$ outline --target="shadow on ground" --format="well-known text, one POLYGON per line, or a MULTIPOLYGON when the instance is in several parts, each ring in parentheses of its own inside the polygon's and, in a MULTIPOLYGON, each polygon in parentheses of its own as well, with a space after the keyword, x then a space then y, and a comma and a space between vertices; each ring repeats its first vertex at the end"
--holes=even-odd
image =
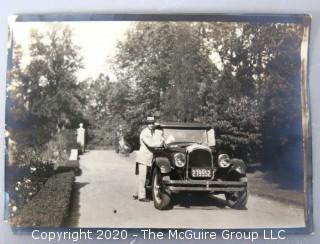
POLYGON ((179 194, 175 194, 173 198, 173 206, 174 208, 178 207, 187 208, 195 208, 193 207, 208 209, 226 208, 226 201, 215 196, 211 194, 201 193, 181 193, 179 194))
POLYGON ((79 205, 80 199, 80 189, 84 187, 90 183, 84 182, 85 183, 79 182, 75 182, 74 184, 73 191, 71 197, 71 203, 69 211, 69 215, 65 222, 64 226, 67 227, 77 227, 78 225, 79 220, 80 216, 80 203, 79 205))
POLYGON ((247 172, 254 175, 259 175, 259 177, 263 177, 263 179, 266 184, 275 184, 278 188, 286 190, 297 191, 302 192, 304 183, 303 168, 299 169, 292 167, 285 167, 282 165, 263 166, 260 164, 253 165, 249 165, 247 172))
POLYGON ((269 198, 280 201, 287 204, 294 204, 303 207, 305 206, 305 198, 303 190, 303 170, 299 171, 298 173, 296 169, 291 169, 282 165, 278 166, 273 165, 268 167, 263 167, 258 165, 250 165, 248 168, 248 172, 249 192, 256 195, 269 198))
POLYGON ((289 190, 298 191, 302 192, 304 183, 303 169, 300 170, 302 171, 297 171, 294 169, 286 169, 279 167, 275 168, 266 168, 262 170, 265 174, 265 179, 269 181, 270 182, 277 184, 280 188, 289 190))

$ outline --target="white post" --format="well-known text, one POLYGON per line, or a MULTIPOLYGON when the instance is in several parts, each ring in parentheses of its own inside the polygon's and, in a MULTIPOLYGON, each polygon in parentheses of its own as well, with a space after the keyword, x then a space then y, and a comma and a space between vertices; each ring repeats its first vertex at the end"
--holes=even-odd
POLYGON ((82 154, 84 152, 85 140, 85 129, 83 127, 83 123, 81 123, 80 122, 79 127, 77 130, 77 143, 81 145, 81 150, 82 154))

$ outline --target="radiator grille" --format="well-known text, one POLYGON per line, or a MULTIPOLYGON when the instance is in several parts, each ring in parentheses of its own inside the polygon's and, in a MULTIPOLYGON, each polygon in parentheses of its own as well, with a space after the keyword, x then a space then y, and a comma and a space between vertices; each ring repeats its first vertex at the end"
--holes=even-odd
POLYGON ((213 166, 211 154, 209 151, 201 149, 197 149, 189 153, 188 162, 188 174, 191 179, 191 168, 208 168, 213 169, 213 166))

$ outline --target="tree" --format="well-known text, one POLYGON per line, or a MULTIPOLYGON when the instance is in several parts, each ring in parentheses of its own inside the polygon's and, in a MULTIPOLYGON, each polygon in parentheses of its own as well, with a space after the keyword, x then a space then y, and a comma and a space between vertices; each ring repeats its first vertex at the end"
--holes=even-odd
POLYGON ((40 144, 47 140, 58 130, 67 126, 75 125, 82 116, 82 107, 84 100, 80 95, 80 86, 75 74, 82 66, 78 47, 73 44, 72 37, 72 33, 71 29, 63 25, 49 25, 47 32, 39 32, 35 30, 31 32, 30 61, 24 69, 23 69, 19 63, 15 63, 12 72, 12 81, 10 85, 13 89, 11 90, 10 95, 15 104, 14 120, 21 125, 28 126, 30 131, 30 135, 37 139, 40 144))
MULTIPOLYGON (((276 155, 279 159, 279 152, 284 151, 300 151, 298 142, 295 145, 295 149, 287 147, 294 141, 301 139, 301 132, 300 89, 300 49, 303 27, 304 25, 272 23, 238 23, 234 24, 226 23, 208 23, 206 29, 206 35, 211 46, 214 52, 218 53, 221 60, 221 74, 218 85, 219 94, 224 95, 218 102, 220 108, 225 106, 228 107, 228 98, 231 97, 237 99, 242 96, 247 96, 252 102, 256 103, 255 112, 259 128, 258 132, 260 135, 261 140, 255 140, 260 143, 264 151, 259 153, 269 164, 276 158, 269 158, 276 155), (297 133, 296 138, 291 137, 294 130, 297 133)), ((220 110, 218 121, 225 116, 227 109, 220 110)), ((250 127, 254 129, 253 134, 255 134, 255 127, 250 127)), ((219 133, 225 133, 223 129, 219 133)))
MULTIPOLYGON (((205 23, 192 23, 178 22, 176 23, 139 23, 129 31, 127 39, 119 44, 117 57, 116 61, 120 82, 127 82, 133 91, 131 98, 135 109, 131 109, 132 113, 128 118, 134 118, 135 124, 141 124, 142 119, 146 117, 148 113, 153 113, 157 110, 161 110, 162 120, 189 122, 197 121, 210 124, 216 127, 220 150, 228 151, 237 156, 250 147, 248 154, 252 157, 255 147, 261 143, 257 101, 253 98, 255 90, 252 77, 250 86, 244 74, 250 75, 243 71, 237 75, 232 75, 236 61, 240 62, 243 55, 236 60, 227 48, 233 48, 238 52, 246 53, 242 50, 241 42, 237 40, 237 30, 242 25, 219 24, 213 29, 205 23), (213 50, 221 57, 222 69, 216 65, 217 60, 212 59, 213 50), (236 106, 233 110, 238 109, 244 112, 233 116, 230 110, 230 106, 236 106), (230 42, 229 46, 221 47, 220 39, 230 42), (242 125, 236 124, 240 118, 242 125), (226 31, 221 31, 224 27, 228 27, 226 31), (240 76, 242 82, 237 81, 240 76)), ((130 114, 129 109, 124 114, 130 114)))
POLYGON ((89 119, 90 124, 95 128, 100 127, 104 122, 106 120, 111 116, 110 107, 110 103, 111 95, 113 91, 114 85, 110 82, 109 77, 102 74, 100 74, 98 78, 94 80, 89 79, 81 83, 87 86, 83 89, 86 100, 86 111, 87 117, 91 117, 89 119))
POLYGON ((165 22, 161 23, 149 22, 142 22, 135 25, 128 31, 126 40, 119 42, 117 55, 115 61, 115 69, 119 83, 119 87, 125 86, 126 94, 116 97, 117 104, 121 104, 126 105, 118 111, 126 115, 123 119, 133 126, 135 133, 139 132, 136 126, 141 126, 142 121, 149 115, 153 114, 157 111, 161 111, 161 116, 163 120, 179 121, 190 121, 199 120, 203 115, 201 108, 201 103, 205 102, 201 97, 200 93, 204 93, 205 89, 200 90, 208 83, 212 83, 212 70, 213 66, 208 56, 208 51, 203 43, 201 35, 199 35, 199 26, 191 23, 179 23, 165 22), (125 95, 127 101, 118 101, 121 96, 123 100, 125 95))
POLYGON ((262 157, 261 147, 267 155, 274 155, 279 148, 287 149, 288 142, 293 138, 290 134, 294 129, 298 134, 295 140, 299 140, 301 136, 299 131, 301 127, 299 84, 300 70, 299 56, 303 25, 280 23, 244 23, 210 22, 193 23, 181 22, 168 22, 158 23, 142 22, 135 25, 128 31, 127 38, 119 43, 117 55, 115 61, 119 86, 123 88, 121 98, 115 96, 114 100, 122 104, 118 111, 125 115, 122 119, 129 125, 134 127, 134 134, 138 132, 138 126, 148 114, 161 110, 162 120, 183 121, 195 121, 212 124, 216 129, 217 141, 217 151, 227 152, 236 157, 241 157, 250 162, 258 162, 262 157))

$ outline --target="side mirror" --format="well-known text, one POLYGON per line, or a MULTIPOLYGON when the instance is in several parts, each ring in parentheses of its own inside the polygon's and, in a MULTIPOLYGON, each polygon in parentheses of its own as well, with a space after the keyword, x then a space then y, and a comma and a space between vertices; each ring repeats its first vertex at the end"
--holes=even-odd
POLYGON ((210 129, 207 133, 208 142, 208 146, 211 147, 215 146, 216 144, 215 137, 215 133, 213 129, 210 129))

